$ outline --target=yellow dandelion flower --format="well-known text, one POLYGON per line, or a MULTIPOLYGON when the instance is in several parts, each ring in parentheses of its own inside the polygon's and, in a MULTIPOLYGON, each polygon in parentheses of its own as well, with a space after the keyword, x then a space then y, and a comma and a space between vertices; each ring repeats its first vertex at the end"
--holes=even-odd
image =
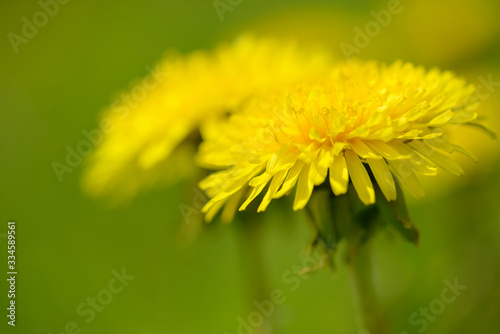
POLYGON ((463 175, 463 169, 450 159, 449 153, 457 151, 473 157, 469 152, 447 141, 446 129, 463 124, 472 124, 476 118, 477 102, 472 97, 475 88, 451 73, 435 69, 428 71, 409 63, 397 62, 389 66, 375 62, 361 62, 357 61, 337 66, 323 79, 301 83, 291 88, 281 97, 257 98, 241 112, 233 115, 229 120, 215 123, 203 129, 204 141, 200 147, 199 160, 204 167, 221 170, 204 179, 199 185, 212 198, 203 209, 208 221, 226 204, 226 217, 231 217, 230 211, 238 207, 242 211, 267 187, 257 211, 265 211, 271 200, 288 194, 296 187, 293 209, 300 210, 307 204, 315 186, 328 182, 335 195, 346 194, 350 180, 361 201, 367 206, 375 202, 374 181, 388 201, 396 200, 397 194, 395 182, 400 182, 415 198, 424 195, 415 173, 435 175, 439 168, 457 175, 463 175))
MULTIPOLYGON (((301 49, 294 41, 244 36, 231 43, 222 45, 211 52, 197 51, 185 57, 169 55, 157 67, 156 72, 162 74, 153 86, 151 78, 146 78, 141 84, 148 93, 136 101, 120 100, 113 104, 103 115, 111 129, 106 135, 103 142, 89 160, 89 166, 84 177, 84 187, 93 195, 111 194, 120 199, 132 197, 142 188, 167 182, 171 179, 177 179, 181 174, 176 174, 172 177, 172 164, 178 165, 179 157, 189 157, 183 161, 192 165, 189 152, 194 152, 191 147, 182 147, 181 152, 177 154, 180 146, 204 121, 219 117, 234 110, 251 96, 275 90, 294 81, 304 79, 324 71, 331 62, 328 54, 318 49, 301 49)), ((181 173, 190 167, 176 168, 181 173)))

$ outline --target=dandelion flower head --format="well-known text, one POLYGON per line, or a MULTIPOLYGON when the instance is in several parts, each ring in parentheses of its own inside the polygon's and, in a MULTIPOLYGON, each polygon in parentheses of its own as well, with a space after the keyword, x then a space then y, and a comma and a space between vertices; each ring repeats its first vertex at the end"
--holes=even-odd
POLYGON ((399 182, 415 197, 424 196, 416 174, 435 175, 441 169, 460 176, 464 170, 450 158, 450 153, 458 151, 475 159, 473 155, 463 148, 448 142, 446 133, 459 125, 473 123, 476 118, 477 101, 472 97, 474 87, 452 73, 436 69, 428 70, 409 63, 398 62, 388 65, 371 62, 352 61, 335 67, 321 78, 294 85, 282 94, 269 94, 268 98, 256 98, 240 112, 228 119, 205 126, 202 132, 204 139, 197 159, 203 167, 219 170, 203 180, 199 185, 211 199, 203 209, 209 221, 225 205, 224 211, 243 210, 260 194, 264 193, 257 211, 264 211, 273 199, 289 194, 295 189, 294 210, 300 210, 307 204, 315 186, 328 182, 334 195, 344 195, 352 185, 365 206, 376 202, 374 184, 378 186, 386 199, 393 202, 397 196, 395 182, 399 182))

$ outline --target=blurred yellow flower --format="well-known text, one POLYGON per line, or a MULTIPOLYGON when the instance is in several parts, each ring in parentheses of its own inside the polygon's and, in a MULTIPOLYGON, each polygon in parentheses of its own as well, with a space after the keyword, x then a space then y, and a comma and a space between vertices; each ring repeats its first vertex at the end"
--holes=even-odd
MULTIPOLYGON (((111 106, 102 117, 107 119, 113 130, 107 133, 102 144, 90 158, 88 168, 84 177, 84 187, 93 195, 111 194, 117 199, 131 198, 142 188, 175 180, 192 167, 191 155, 186 153, 192 151, 192 148, 181 145, 190 134, 196 134, 197 127, 205 121, 220 117, 235 110, 250 97, 265 92, 274 91, 297 80, 302 80, 322 72, 332 63, 329 54, 319 49, 301 48, 293 41, 243 36, 231 43, 222 45, 211 52, 198 51, 184 57, 170 55, 161 61, 156 71, 164 76, 154 89, 150 89, 142 98, 134 101, 119 101, 111 106), (172 173, 171 164, 179 162, 178 151, 181 146, 180 155, 184 156, 189 163, 172 173)), ((147 85, 146 78, 141 84, 147 85)))
POLYGON ((346 194, 350 180, 364 205, 375 203, 374 179, 389 202, 395 200, 397 195, 395 182, 399 181, 414 197, 421 197, 423 193, 415 173, 434 176, 440 168, 460 176, 464 171, 450 159, 448 153, 459 151, 475 159, 469 152, 447 141, 445 129, 473 122, 476 118, 477 101, 472 96, 475 88, 451 73, 434 69, 429 71, 408 63, 397 62, 389 66, 375 62, 357 62, 337 66, 320 79, 305 81, 290 88, 283 97, 258 98, 227 120, 216 122, 203 128, 204 141, 200 147, 199 161, 203 167, 223 169, 204 179, 200 185, 211 199, 203 209, 209 221, 226 204, 224 218, 231 218, 231 210, 243 210, 268 186, 258 210, 264 212, 271 200, 289 194, 297 184, 293 209, 302 209, 308 202, 314 187, 325 182, 328 174, 331 188, 335 195, 346 194))

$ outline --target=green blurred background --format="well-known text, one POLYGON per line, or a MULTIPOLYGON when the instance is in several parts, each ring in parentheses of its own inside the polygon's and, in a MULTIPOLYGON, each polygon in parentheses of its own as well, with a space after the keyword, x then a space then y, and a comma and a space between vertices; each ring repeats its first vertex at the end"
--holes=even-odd
MULTIPOLYGON (((147 73, 146 67, 154 65, 169 48, 182 52, 210 48, 245 31, 269 35, 294 36, 304 43, 325 43, 342 59, 339 43, 353 44, 356 26, 361 28, 374 19, 369 12, 387 9, 388 1, 284 1, 244 0, 220 19, 211 1, 73 1, 60 5, 57 13, 15 52, 8 38, 10 31, 20 35, 24 17, 31 19, 42 7, 35 1, 1 2, 0 104, 3 120, 0 124, 1 159, 0 240, 2 271, 6 272, 6 245, 7 221, 17 221, 18 290, 17 297, 17 327, 11 329, 2 313, 0 333, 72 333, 64 328, 73 320, 82 333, 237 333, 238 317, 248 317, 246 263, 242 263, 241 238, 237 224, 225 225, 216 222, 204 227, 197 240, 186 243, 180 204, 190 202, 192 184, 187 182, 140 196, 129 204, 114 209, 84 195, 79 185, 83 164, 59 182, 50 164, 65 160, 67 145, 73 147, 84 138, 82 131, 97 128, 99 112, 112 101, 113 94, 147 73), (134 279, 88 323, 76 312, 80 304, 97 296, 123 267, 134 279)), ((425 183, 427 198, 410 201, 410 212, 421 229, 421 245, 417 248, 385 234, 377 238, 376 257, 379 270, 376 281, 395 333, 418 333, 422 327, 409 324, 410 315, 439 298, 447 280, 457 280, 468 288, 427 325, 424 333, 498 333, 500 308, 500 172, 499 143, 475 129, 462 132, 456 140, 479 155, 479 165, 463 160, 467 175, 461 179, 444 175, 425 183)), ((496 1, 436 0, 401 0, 402 9, 360 53, 358 58, 390 61, 401 59, 452 70, 480 86, 482 79, 500 82, 500 6, 496 1)), ((273 333, 356 333, 354 312, 347 274, 341 264, 336 275, 326 270, 310 275, 295 292, 281 278, 292 266, 301 264, 312 233, 299 214, 285 221, 276 204, 265 217, 264 231, 260 246, 264 248, 268 287, 283 289, 287 299, 270 318, 273 333)), ((492 128, 499 130, 500 83, 492 85, 481 109, 492 128)), ((2 311, 7 307, 7 284, 1 279, 2 311)))

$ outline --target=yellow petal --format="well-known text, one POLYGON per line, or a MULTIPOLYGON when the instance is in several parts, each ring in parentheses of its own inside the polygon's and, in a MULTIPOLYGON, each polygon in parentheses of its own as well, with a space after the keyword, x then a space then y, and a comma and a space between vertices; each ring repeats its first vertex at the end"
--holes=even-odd
POLYGON ((354 140, 350 142, 350 144, 355 153, 359 156, 363 158, 367 158, 380 159, 383 157, 381 155, 377 154, 362 141, 360 140, 354 140))
POLYGON ((294 165, 289 171, 285 180, 280 190, 275 194, 274 198, 278 198, 288 193, 293 187, 297 181, 297 180, 302 169, 304 164, 303 162, 299 160, 294 165))
POLYGON ((385 143, 381 141, 377 140, 373 140, 371 141, 367 141, 368 146, 370 147, 384 157, 384 158, 393 160, 396 159, 408 159, 409 155, 404 153, 408 153, 406 152, 400 152, 394 147, 390 145, 390 141, 389 143, 385 143))
POLYGON ((368 158, 367 161, 374 176, 381 190, 385 197, 388 201, 392 201, 396 199, 397 194, 395 185, 393 177, 385 160, 381 159, 374 159, 368 158))
POLYGON ((443 150, 449 153, 453 153, 455 151, 459 152, 467 156, 477 163, 478 159, 476 155, 464 148, 458 145, 450 143, 442 139, 434 139, 432 140, 428 140, 427 143, 432 146, 443 150))
POLYGON ((211 200, 202 210, 205 214, 205 219, 207 222, 211 222, 220 209, 225 203, 226 199, 215 202, 211 200))
POLYGON ((410 143, 409 145, 416 150, 421 154, 426 157, 433 162, 438 166, 447 171, 455 175, 459 176, 464 175, 463 169, 456 163, 448 157, 443 154, 437 149, 422 142, 415 142, 410 143))
POLYGON ((272 175, 266 172, 262 173, 262 174, 251 179, 249 183, 249 186, 253 187, 257 187, 264 183, 266 183, 271 179, 272 175))
POLYGON ((367 172, 363 164, 360 160, 358 156, 354 151, 350 150, 346 150, 345 154, 347 166, 351 179, 361 201, 366 205, 373 204, 375 201, 375 194, 374 190, 373 185, 367 172))
POLYGON ((423 190, 410 162, 407 160, 393 160, 388 162, 390 169, 397 178, 400 183, 416 198, 420 198, 424 196, 423 190))
POLYGON ((450 110, 447 110, 431 120, 428 124, 430 126, 437 127, 442 126, 448 122, 452 117, 454 113, 450 110))
POLYGON ((287 170, 292 167, 298 157, 298 153, 294 150, 290 150, 289 145, 284 145, 279 151, 279 152, 273 155, 269 160, 267 165, 266 170, 269 174, 273 174, 281 170, 287 170))
POLYGON ((428 103, 425 101, 420 103, 416 106, 402 115, 401 117, 406 119, 409 121, 414 121, 426 114, 428 109, 428 103))
POLYGON ((284 170, 283 170, 274 175, 268 190, 261 203, 257 211, 260 212, 265 211, 267 207, 276 193, 279 188, 283 183, 288 171, 284 170))
POLYGON ((349 176, 348 170, 347 168, 346 161, 342 153, 333 158, 332 164, 329 171, 329 178, 331 187, 334 194, 338 196, 346 193, 348 188, 349 176))
POLYGON ((233 220, 236 213, 242 196, 247 187, 245 187, 241 189, 230 198, 225 205, 223 210, 221 214, 221 221, 224 223, 229 223, 233 220))
POLYGON ((436 175, 437 173, 437 168, 435 164, 428 159, 423 156, 416 151, 415 150, 410 159, 410 163, 412 164, 413 170, 417 173, 424 175, 436 175))
POLYGON ((314 185, 319 185, 323 183, 326 177, 328 171, 328 167, 330 164, 331 157, 328 151, 320 150, 317 156, 311 166, 310 173, 310 178, 314 185))
POLYGON ((266 185, 268 183, 263 183, 257 187, 253 188, 250 194, 243 204, 240 206, 239 211, 244 211, 249 204, 260 194, 266 185))
POLYGON ((312 193, 314 186, 313 182, 310 180, 309 173, 310 169, 310 165, 305 165, 300 174, 298 181, 295 197, 293 205, 293 209, 294 211, 302 209, 307 203, 312 193))

